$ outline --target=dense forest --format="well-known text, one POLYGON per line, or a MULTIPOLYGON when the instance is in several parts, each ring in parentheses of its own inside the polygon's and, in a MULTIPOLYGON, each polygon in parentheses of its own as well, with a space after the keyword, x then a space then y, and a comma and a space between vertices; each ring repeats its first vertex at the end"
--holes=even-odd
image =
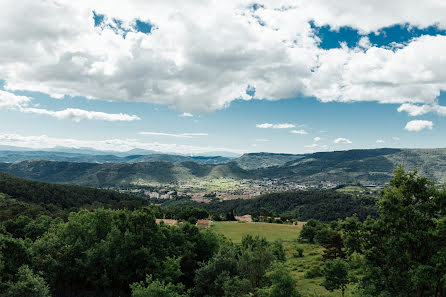
POLYGON ((23 179, 12 175, 0 172, 0 193, 4 193, 25 202, 31 202, 37 204, 42 204, 46 207, 50 205, 64 209, 77 208, 90 208, 93 204, 95 208, 102 206, 106 208, 127 208, 134 209, 148 204, 146 200, 136 196, 109 190, 98 189, 73 185, 61 185, 23 179))
POLYGON ((220 202, 216 200, 206 204, 198 203, 183 199, 179 201, 172 201, 163 205, 166 207, 178 207, 183 206, 204 207, 211 213, 223 215, 232 212, 236 215, 241 215, 250 214, 256 218, 260 216, 268 216, 281 217, 284 219, 293 219, 301 221, 305 221, 312 218, 324 221, 331 221, 348 217, 355 214, 362 220, 366 219, 368 216, 377 217, 377 203, 378 197, 370 195, 352 195, 332 190, 313 191, 306 191, 275 193, 268 193, 252 199, 239 199, 220 202))
MULTIPOLYGON (((177 297, 224 297, 235 296, 280 297, 299 296, 300 281, 292 276, 284 248, 280 241, 271 242, 259 237, 245 236, 240 244, 236 244, 209 229, 201 230, 186 221, 178 226, 155 224, 155 217, 164 211, 158 206, 142 206, 131 209, 105 209, 106 203, 101 207, 71 211, 57 204, 52 204, 52 209, 44 206, 44 200, 26 200, 26 191, 17 191, 18 197, 0 194, 1 207, 0 212, 0 297, 22 296, 39 297, 121 296, 144 297, 160 296, 177 297)), ((327 222, 311 219, 304 226, 297 240, 308 245, 319 245, 323 247, 320 256, 323 260, 323 266, 309 269, 305 275, 318 274, 324 277, 321 285, 330 291, 345 292, 348 288, 350 296, 446 297, 446 190, 414 172, 407 172, 399 168, 382 194, 378 204, 377 216, 361 220, 355 215, 344 219, 327 222)), ((207 215, 207 210, 183 207, 175 209, 184 213, 173 214, 187 219, 207 215)), ((302 251, 296 250, 296 258, 302 257, 302 251)), ((37 183, 36 191, 46 189, 37 183)), ((285 208, 278 203, 277 210, 285 208)), ((80 200, 89 204, 88 200, 80 200)))

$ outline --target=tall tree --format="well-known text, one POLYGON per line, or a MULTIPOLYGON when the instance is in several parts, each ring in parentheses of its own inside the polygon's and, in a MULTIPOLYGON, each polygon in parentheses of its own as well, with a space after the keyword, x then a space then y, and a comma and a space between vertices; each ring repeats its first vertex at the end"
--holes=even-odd
POLYGON ((349 282, 348 269, 348 265, 344 260, 340 259, 336 259, 334 260, 330 260, 326 262, 323 270, 324 280, 322 284, 327 290, 331 291, 335 290, 340 289, 343 297, 346 287, 349 282))
POLYGON ((385 188, 379 206, 379 219, 365 221, 363 238, 365 266, 365 275, 362 281, 365 296, 437 296, 446 296, 446 229, 445 225, 446 205, 446 193, 445 188, 439 188, 429 179, 419 176, 416 171, 406 172, 400 166, 394 173, 394 178, 390 180, 390 185, 385 188))

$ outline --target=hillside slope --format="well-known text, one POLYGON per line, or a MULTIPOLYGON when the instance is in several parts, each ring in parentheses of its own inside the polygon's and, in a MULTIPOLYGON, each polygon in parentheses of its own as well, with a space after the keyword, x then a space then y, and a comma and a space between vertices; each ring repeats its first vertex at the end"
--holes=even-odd
POLYGON ((439 183, 446 183, 446 149, 374 149, 372 150, 357 150, 330 152, 325 152, 303 155, 265 154, 265 153, 245 155, 231 162, 220 164, 200 164, 194 161, 182 162, 143 162, 121 163, 90 163, 39 161, 27 161, 16 163, 0 163, 0 171, 10 173, 21 177, 44 181, 60 183, 70 183, 98 187, 123 186, 131 184, 143 185, 151 183, 168 184, 188 183, 203 179, 230 178, 238 180, 245 179, 276 179, 286 182, 293 182, 311 184, 318 184, 322 181, 329 181, 336 184, 345 184, 360 183, 364 185, 386 183, 392 175, 394 169, 400 164, 407 170, 418 169, 421 174, 430 178, 439 183), (249 170, 240 167, 256 168, 249 170))

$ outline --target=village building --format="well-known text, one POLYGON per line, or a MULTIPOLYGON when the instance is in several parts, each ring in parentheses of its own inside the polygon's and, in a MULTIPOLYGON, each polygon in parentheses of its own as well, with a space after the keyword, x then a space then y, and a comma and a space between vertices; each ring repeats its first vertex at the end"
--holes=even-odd
POLYGON ((210 228, 212 224, 212 221, 210 220, 198 220, 196 224, 196 225, 199 229, 203 229, 210 228))

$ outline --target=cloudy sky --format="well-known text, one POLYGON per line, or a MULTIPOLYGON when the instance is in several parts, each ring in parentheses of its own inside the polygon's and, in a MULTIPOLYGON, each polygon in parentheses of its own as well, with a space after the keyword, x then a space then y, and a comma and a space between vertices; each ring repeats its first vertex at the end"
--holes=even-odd
POLYGON ((422 7, 419 0, 365 1, 341 0, 284 1, 204 0, 191 1, 105 0, 90 1, 42 0, 3 0, 0 16, 0 145, 36 148, 69 147, 124 151, 137 148, 174 153, 199 154, 214 152, 238 153, 261 151, 298 153, 359 148, 396 147, 446 147, 446 2, 442 0, 424 0, 422 7))

